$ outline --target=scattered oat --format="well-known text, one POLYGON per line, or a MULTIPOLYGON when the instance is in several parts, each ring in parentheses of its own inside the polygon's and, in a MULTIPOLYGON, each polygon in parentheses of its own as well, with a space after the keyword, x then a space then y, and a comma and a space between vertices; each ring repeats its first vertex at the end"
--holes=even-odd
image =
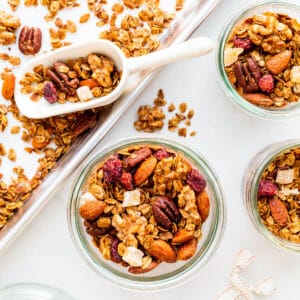
POLYGON ((81 14, 79 22, 80 24, 88 22, 90 18, 90 13, 87 13, 82 15, 81 14))
POLYGON ((20 131, 20 126, 16 125, 17 126, 12 126, 11 128, 11 132, 10 130, 11 134, 18 134, 20 131))
POLYGON ((173 112, 176 108, 176 106, 172 103, 171 103, 168 108, 169 113, 170 112, 173 112))
POLYGON ((178 135, 184 137, 186 137, 187 131, 187 129, 185 128, 179 128, 178 131, 178 135))
POLYGON ((187 104, 184 102, 185 103, 181 103, 179 106, 179 109, 180 113, 185 113, 185 112, 187 108, 187 104))
POLYGON ((7 0, 7 2, 10 6, 13 11, 15 11, 20 4, 20 0, 7 0))
POLYGON ((0 144, 0 154, 1 156, 5 156, 6 154, 5 146, 1 143, 0 144))
POLYGON ((194 115, 194 110, 192 109, 191 108, 188 112, 187 117, 188 119, 192 119, 194 115))
POLYGON ((16 40, 15 31, 20 27, 21 23, 19 18, 0 10, 0 43, 1 45, 5 45, 14 44, 16 40))
POLYGON ((121 14, 124 10, 124 6, 120 3, 114 3, 112 6, 112 11, 118 14, 121 14))
POLYGON ((15 160, 16 162, 17 157, 16 153, 14 149, 9 149, 7 155, 8 159, 14 162, 15 160))
POLYGON ((191 137, 195 136, 196 134, 195 130, 194 132, 193 130, 190 134, 191 137))

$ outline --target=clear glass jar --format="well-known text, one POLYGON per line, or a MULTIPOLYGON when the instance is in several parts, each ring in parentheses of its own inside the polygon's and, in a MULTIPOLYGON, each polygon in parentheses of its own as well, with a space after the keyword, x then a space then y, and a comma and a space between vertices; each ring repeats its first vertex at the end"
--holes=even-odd
POLYGON ((225 24, 220 33, 218 41, 218 47, 216 53, 216 59, 219 77, 219 81, 226 94, 233 103, 245 111, 253 115, 268 119, 287 119, 296 117, 300 115, 300 99, 297 103, 281 108, 268 108, 260 107, 250 103, 241 96, 239 94, 229 80, 224 67, 224 51, 227 39, 233 28, 247 18, 267 11, 271 11, 283 13, 295 18, 299 21, 300 19, 300 6, 292 3, 280 1, 269 1, 265 0, 263 1, 255 1, 243 7, 236 12, 234 14, 225 24))
POLYGON ((214 254, 220 241, 224 231, 226 215, 223 192, 219 182, 214 172, 205 159, 198 153, 189 147, 177 142, 160 138, 146 138, 129 138, 107 147, 101 151, 85 164, 79 176, 75 181, 68 209, 68 219, 70 232, 74 243, 81 255, 88 264, 101 275, 110 282, 122 287, 134 290, 151 291, 159 290, 171 287, 184 282, 189 279, 208 262, 209 258, 214 254), (78 213, 81 191, 87 179, 97 165, 112 154, 123 148, 134 146, 135 145, 164 145, 171 150, 182 153, 193 166, 199 170, 207 181, 207 187, 210 199, 210 213, 202 228, 202 237, 200 240, 196 254, 190 260, 168 264, 164 263, 159 265, 154 271, 140 275, 135 275, 128 272, 127 269, 112 262, 103 259, 102 255, 92 242, 90 237, 86 234, 82 219, 78 213))
POLYGON ((281 238, 273 234, 262 222, 258 212, 257 203, 257 194, 259 182, 263 172, 270 163, 279 155, 291 149, 295 148, 300 147, 300 139, 293 139, 291 140, 284 141, 269 145, 257 154, 251 161, 248 167, 244 176, 243 183, 243 194, 244 202, 248 212, 250 218, 255 227, 261 235, 278 248, 290 252, 300 254, 300 243, 295 243, 290 241, 286 239, 281 238))

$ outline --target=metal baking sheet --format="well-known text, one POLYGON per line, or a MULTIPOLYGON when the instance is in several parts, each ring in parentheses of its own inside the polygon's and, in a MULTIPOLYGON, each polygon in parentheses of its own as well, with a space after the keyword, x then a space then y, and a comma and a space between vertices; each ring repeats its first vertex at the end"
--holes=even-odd
MULTIPOLYGON (((143 90, 151 81, 159 71, 148 70, 132 77, 125 92, 113 106, 105 111, 101 116, 96 126, 88 132, 78 138, 72 145, 67 154, 60 158, 55 167, 46 177, 43 182, 32 194, 29 200, 17 212, 0 232, 0 253, 5 250, 28 224, 51 197, 60 185, 94 148, 97 144, 108 132, 121 116, 133 103, 138 97, 143 90)), ((181 42, 187 39, 212 11, 220 0, 186 0, 185 7, 176 17, 169 27, 160 38, 161 48, 165 48, 175 43, 181 42)), ((0 3, 0 9, 7 8, 6 4, 0 3)), ((46 14, 46 10, 40 12, 46 14)), ((27 14, 27 21, 30 14, 27 14)))

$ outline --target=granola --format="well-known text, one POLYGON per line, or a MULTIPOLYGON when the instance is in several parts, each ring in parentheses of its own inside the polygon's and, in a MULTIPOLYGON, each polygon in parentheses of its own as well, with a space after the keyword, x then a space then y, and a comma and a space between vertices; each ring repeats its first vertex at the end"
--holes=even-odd
MULTIPOLYGON (((134 126, 137 131, 149 132, 153 132, 162 129, 164 125, 164 120, 166 117, 163 111, 162 107, 168 103, 165 99, 164 93, 162 89, 158 89, 157 96, 154 100, 154 106, 146 105, 140 106, 137 111, 138 119, 134 122, 134 126)), ((178 108, 179 112, 176 112, 174 116, 168 119, 168 131, 177 131, 178 136, 185 137, 187 136, 187 128, 185 127, 178 128, 183 121, 186 126, 191 126, 191 120, 195 114, 193 108, 187 111, 188 107, 187 102, 182 102, 184 103, 180 103, 178 108)), ((176 106, 172 103, 168 107, 168 113, 172 112, 176 110, 176 106)), ((193 131, 190 134, 190 136, 195 136, 197 132, 193 131)))
POLYGON ((15 43, 16 39, 15 31, 19 28, 21 24, 19 18, 9 14, 4 11, 0 11, 0 45, 7 45, 15 43))
POLYGON ((73 102, 84 101, 88 101, 96 97, 101 97, 110 93, 119 83, 121 76, 121 71, 117 70, 112 60, 105 56, 94 53, 90 53, 89 55, 65 62, 58 61, 54 62, 52 66, 48 67, 41 65, 35 67, 33 73, 26 73, 24 77, 20 80, 21 87, 21 92, 25 94, 31 94, 32 101, 37 101, 43 96, 49 103, 53 103, 57 102, 62 104, 68 101, 73 102))
POLYGON ((193 168, 189 161, 180 153, 160 145, 139 145, 121 149, 97 164, 85 182, 81 194, 79 212, 87 232, 104 258, 128 268, 129 273, 140 274, 150 271, 161 262, 173 263, 179 260, 187 260, 196 253, 198 241, 202 238, 201 229, 203 224, 209 215, 210 203, 206 187, 206 181, 197 169, 193 168))
POLYGON ((259 214, 264 225, 275 235, 296 243, 300 243, 300 179, 299 175, 300 165, 300 147, 289 150, 278 156, 267 166, 262 175, 259 184, 257 197, 258 197, 257 205, 259 214))
POLYGON ((287 15, 273 12, 265 12, 248 18, 241 23, 235 26, 230 34, 225 47, 224 56, 225 69, 229 80, 243 98, 255 105, 263 107, 274 108, 281 108, 295 102, 299 101, 300 97, 300 52, 299 48, 300 38, 300 24, 296 19, 292 18, 287 15))

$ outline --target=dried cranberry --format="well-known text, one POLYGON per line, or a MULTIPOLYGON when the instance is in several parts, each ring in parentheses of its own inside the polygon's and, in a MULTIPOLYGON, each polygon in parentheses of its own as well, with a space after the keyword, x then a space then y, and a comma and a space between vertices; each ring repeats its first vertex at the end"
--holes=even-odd
POLYGON ((258 195, 261 196, 271 197, 275 196, 278 189, 276 184, 274 182, 267 180, 262 180, 259 182, 258 191, 258 195))
POLYGON ((131 173, 127 172, 123 171, 125 172, 122 172, 121 177, 120 175, 119 181, 123 188, 126 188, 124 189, 131 191, 129 190, 133 190, 133 178, 131 173))
POLYGON ((121 160, 120 160, 116 158, 110 158, 112 159, 108 159, 104 164, 103 169, 104 178, 107 183, 112 184, 110 183, 115 183, 120 177, 122 173, 122 168, 123 168, 121 160))
POLYGON ((274 89, 274 79, 272 75, 271 74, 268 74, 264 75, 260 78, 258 84, 259 82, 259 86, 261 90, 262 91, 268 93, 272 93, 274 89))
POLYGON ((111 255, 111 260, 116 263, 120 263, 122 261, 122 257, 119 255, 118 250, 119 240, 115 238, 112 242, 111 245, 110 251, 111 255))
POLYGON ((242 48, 246 50, 250 49, 252 46, 252 41, 248 38, 239 38, 235 35, 233 39, 234 46, 238 48, 242 48))
POLYGON ((53 82, 49 81, 44 86, 43 93, 46 100, 51 104, 56 102, 57 100, 57 93, 56 88, 53 82))
POLYGON ((194 191, 199 192, 203 191, 206 186, 206 181, 202 176, 198 170, 194 169, 192 169, 187 175, 187 182, 194 191))
POLYGON ((167 152, 166 148, 161 148, 163 149, 159 149, 154 155, 158 160, 163 160, 161 159, 166 158, 170 156, 171 154, 168 152, 167 152))

